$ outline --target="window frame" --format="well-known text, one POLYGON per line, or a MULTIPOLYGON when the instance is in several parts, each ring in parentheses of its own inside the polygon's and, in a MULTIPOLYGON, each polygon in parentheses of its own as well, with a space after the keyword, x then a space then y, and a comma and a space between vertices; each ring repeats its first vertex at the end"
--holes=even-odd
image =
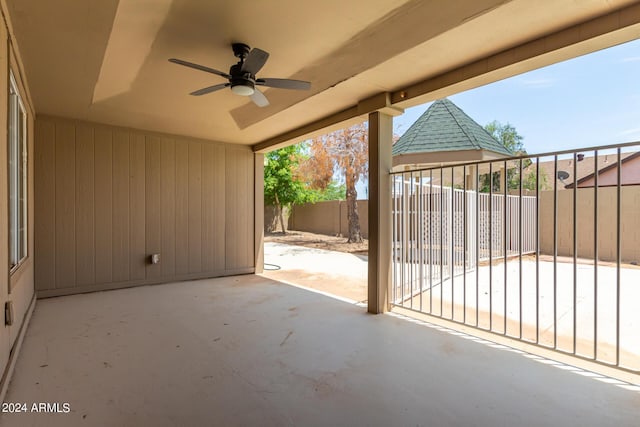
POLYGON ((28 137, 27 133, 28 125, 28 119, 26 109, 21 97, 18 84, 12 71, 10 70, 8 106, 8 142, 7 146, 8 152, 8 200, 9 228, 8 232, 9 242, 9 269, 11 274, 17 271, 25 262, 28 258, 28 157, 28 137))

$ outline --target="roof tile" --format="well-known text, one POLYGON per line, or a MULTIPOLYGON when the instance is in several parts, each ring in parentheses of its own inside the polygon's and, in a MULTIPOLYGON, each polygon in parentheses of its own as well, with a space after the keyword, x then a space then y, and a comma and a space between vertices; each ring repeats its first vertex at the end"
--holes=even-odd
POLYGON ((513 153, 502 144, 452 102, 445 98, 434 102, 425 112, 399 139, 394 145, 392 155, 449 151, 486 150, 505 155, 513 155, 513 153))

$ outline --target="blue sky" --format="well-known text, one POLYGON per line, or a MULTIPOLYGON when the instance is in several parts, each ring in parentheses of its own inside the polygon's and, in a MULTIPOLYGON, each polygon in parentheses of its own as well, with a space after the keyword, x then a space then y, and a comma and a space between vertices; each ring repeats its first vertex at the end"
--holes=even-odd
MULTIPOLYGON (((559 150, 612 144, 640 140, 640 39, 631 42, 526 73, 485 86, 448 97, 477 122, 483 126, 494 120, 512 124, 524 138, 523 142, 527 152, 533 154, 559 150)), ((404 133, 415 120, 429 107, 430 103, 405 110, 405 114, 394 119, 394 128, 398 134, 404 133)))

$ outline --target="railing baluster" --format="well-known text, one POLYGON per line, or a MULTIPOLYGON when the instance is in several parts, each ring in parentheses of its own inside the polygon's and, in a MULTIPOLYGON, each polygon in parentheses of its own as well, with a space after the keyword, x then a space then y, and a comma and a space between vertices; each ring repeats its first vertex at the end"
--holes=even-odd
POLYGON ((396 262, 395 258, 396 250, 396 240, 397 236, 396 229, 396 217, 397 213, 396 204, 396 175, 392 175, 392 189, 391 187, 392 195, 392 250, 392 281, 390 294, 390 298, 393 303, 396 303, 396 262))
POLYGON ((522 339, 523 335, 523 309, 522 286, 523 276, 522 263, 523 241, 523 206, 522 202, 523 198, 523 160, 519 159, 519 188, 518 211, 518 248, 519 270, 519 339, 522 339))
POLYGON ((535 332, 536 330, 535 339, 535 343, 539 345, 539 328, 540 302, 539 289, 540 281, 539 279, 540 275, 539 266, 540 244, 539 232, 540 216, 540 202, 539 204, 540 196, 540 157, 536 157, 536 179, 535 218, 535 259, 536 281, 536 309, 535 332))
POLYGON ((430 280, 429 289, 429 313, 431 314, 433 311, 433 267, 432 269, 433 261, 433 233, 434 229, 433 224, 433 213, 434 209, 433 202, 433 170, 430 170, 429 185, 429 252, 428 256, 429 262, 429 282, 430 280))
POLYGON ((557 195, 558 167, 557 163, 558 159, 557 154, 554 158, 554 172, 553 203, 553 319, 554 333, 553 348, 557 350, 557 251, 557 237, 558 233, 557 220, 557 206, 558 202, 557 195))
POLYGON ((414 282, 415 278, 414 273, 414 260, 415 256, 414 247, 415 225, 415 209, 416 211, 415 203, 414 180, 414 176, 412 171, 409 178, 410 197, 409 198, 409 243, 408 247, 409 253, 408 265, 409 281, 409 304, 411 308, 413 308, 414 292, 414 282))
POLYGON ((578 248, 577 243, 577 190, 578 186, 577 171, 577 153, 574 152, 573 159, 573 173, 574 181, 572 199, 573 204, 572 208, 573 214, 573 246, 572 250, 573 254, 573 305, 572 309, 573 313, 573 344, 572 351, 575 355, 577 348, 577 342, 576 338, 577 332, 577 252, 578 248))
POLYGON ((479 327, 479 313, 480 309, 479 304, 479 273, 480 267, 479 263, 480 253, 480 248, 479 244, 480 238, 480 210, 479 205, 480 201, 479 196, 479 167, 477 164, 474 169, 475 169, 475 235, 476 239, 475 246, 475 267, 476 285, 475 294, 476 298, 475 313, 475 327, 479 327))
POLYGON ((616 346, 615 365, 620 366, 620 305, 621 283, 621 169, 622 163, 621 152, 621 148, 617 147, 617 175, 616 198, 616 281, 616 346))
POLYGON ((402 285, 401 292, 401 297, 402 305, 405 306, 405 286, 406 282, 405 277, 406 260, 407 240, 406 219, 407 211, 407 187, 405 181, 405 174, 402 174, 402 217, 402 238, 401 261, 401 281, 402 285))
POLYGON ((508 302, 507 299, 507 259, 508 229, 507 225, 508 221, 508 175, 507 162, 505 161, 503 165, 503 176, 502 181, 504 195, 503 206, 504 213, 503 222, 503 266, 504 272, 503 295, 503 310, 504 314, 503 319, 503 334, 507 335, 507 318, 508 314, 507 307, 508 302))
POLYGON ((466 313, 467 309, 466 302, 466 287, 467 265, 467 214, 468 216, 467 207, 467 171, 466 164, 463 168, 463 323, 467 324, 466 323, 466 313))
POLYGON ((493 331, 492 322, 493 318, 492 303, 493 298, 492 287, 493 282, 492 271, 493 247, 493 164, 489 162, 489 207, 488 211, 489 243, 489 330, 493 331))
POLYGON ((443 276, 444 254, 443 227, 443 223, 444 217, 443 213, 444 209, 444 189, 443 170, 441 167, 440 172, 440 234, 440 243, 439 247, 440 257, 440 287, 440 311, 439 313, 442 318, 443 315, 443 276))
POLYGON ((598 184, 599 175, 598 162, 598 150, 595 150, 594 155, 595 172, 594 175, 594 252, 594 322, 593 359, 598 360, 598 269, 599 260, 598 227, 598 184))
POLYGON ((423 311, 424 273, 424 261, 423 252, 424 248, 423 244, 424 240, 424 226, 423 186, 423 175, 421 170, 419 176, 418 192, 419 194, 419 205, 418 225, 419 229, 417 243, 419 248, 418 257, 419 272, 420 292, 420 311, 423 311))
POLYGON ((456 263, 455 256, 455 230, 456 226, 455 219, 455 184, 454 169, 452 166, 451 170, 450 205, 450 214, 449 216, 450 220, 449 230, 450 228, 451 257, 449 265, 450 265, 451 296, 451 318, 453 321, 455 317, 454 306, 454 287, 455 267, 456 263))

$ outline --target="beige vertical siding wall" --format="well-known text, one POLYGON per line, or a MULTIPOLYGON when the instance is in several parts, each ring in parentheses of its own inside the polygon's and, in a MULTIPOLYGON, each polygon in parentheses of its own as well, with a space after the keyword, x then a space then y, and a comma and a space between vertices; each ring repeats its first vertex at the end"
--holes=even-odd
POLYGON ((51 296, 194 278, 254 272, 254 156, 249 148, 39 115, 36 122, 36 237, 35 246, 36 254, 35 285, 39 296, 51 296), (150 264, 149 258, 152 253, 160 253, 160 264, 150 264))
POLYGON ((34 293, 34 179, 34 114, 30 99, 27 83, 22 72, 21 62, 14 45, 9 39, 11 25, 6 19, 5 3, 2 3, 3 14, 0 20, 0 158, 0 234, 0 302, 0 312, 2 316, 0 323, 0 378, 2 378, 2 387, 6 386, 6 376, 10 363, 10 357, 15 357, 15 346, 28 311, 33 301, 34 293), (13 73, 17 82, 19 92, 27 113, 27 161, 28 223, 27 258, 14 272, 9 272, 8 199, 8 125, 7 118, 8 114, 9 68, 13 73), (14 323, 10 325, 5 324, 4 308, 7 301, 12 303, 14 323))
MULTIPOLYGON (((289 218, 289 229, 329 235, 335 235, 340 234, 346 236, 348 232, 347 210, 346 201, 326 201, 313 204, 306 204, 294 206, 289 218)), ((364 238, 368 238, 368 200, 357 200, 361 232, 364 238)))
MULTIPOLYGON (((621 257, 623 262, 640 262, 640 186, 626 186, 621 188, 621 257)), ((616 220, 617 204, 617 196, 615 187, 598 188, 598 243, 599 259, 605 261, 615 261, 617 256, 616 220)), ((584 258, 594 258, 594 188, 580 188, 577 194, 577 256, 584 258)), ((558 203, 557 207, 558 215, 558 255, 563 256, 573 256, 573 190, 560 190, 558 194, 558 203)), ((546 254, 553 254, 553 191, 542 191, 540 201, 540 237, 541 253, 546 254)))

